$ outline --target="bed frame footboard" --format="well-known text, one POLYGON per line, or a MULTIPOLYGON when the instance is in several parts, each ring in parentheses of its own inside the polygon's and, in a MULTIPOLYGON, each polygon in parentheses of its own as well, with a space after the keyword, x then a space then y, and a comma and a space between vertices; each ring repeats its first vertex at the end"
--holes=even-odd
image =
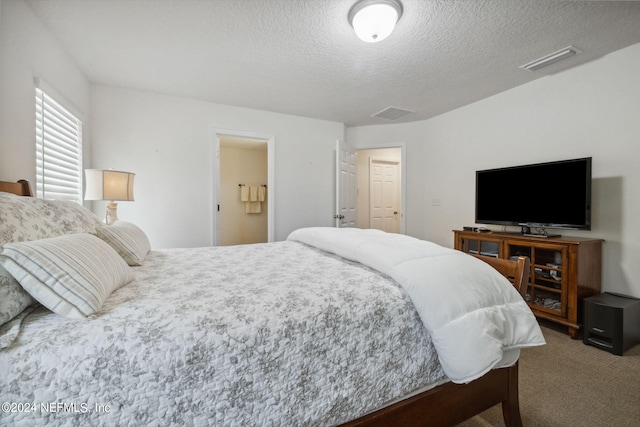
POLYGON ((522 423, 519 410, 518 389, 518 363, 511 367, 492 370, 482 377, 467 384, 447 383, 342 425, 346 427, 380 427, 392 425, 413 426, 453 426, 501 402, 505 425, 509 427, 521 427, 522 423))

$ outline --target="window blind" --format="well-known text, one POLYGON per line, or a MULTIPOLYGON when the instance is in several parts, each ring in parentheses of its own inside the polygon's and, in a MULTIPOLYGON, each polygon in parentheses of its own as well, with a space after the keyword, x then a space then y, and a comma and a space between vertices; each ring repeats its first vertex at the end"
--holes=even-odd
POLYGON ((39 88, 36 88, 36 195, 40 198, 73 201, 82 204, 82 122, 74 115, 39 88))

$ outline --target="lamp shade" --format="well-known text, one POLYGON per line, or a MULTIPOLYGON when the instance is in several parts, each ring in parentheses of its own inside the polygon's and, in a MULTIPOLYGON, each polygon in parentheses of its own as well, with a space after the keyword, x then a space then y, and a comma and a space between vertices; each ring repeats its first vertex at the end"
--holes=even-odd
POLYGON ((354 4, 349 12, 348 19, 358 37, 365 42, 373 43, 381 41, 387 38, 393 31, 397 22, 403 13, 402 5, 399 0, 360 0, 354 4))
POLYGON ((128 172, 109 170, 85 169, 86 183, 85 200, 100 200, 123 201, 134 201, 133 188, 135 174, 128 172))

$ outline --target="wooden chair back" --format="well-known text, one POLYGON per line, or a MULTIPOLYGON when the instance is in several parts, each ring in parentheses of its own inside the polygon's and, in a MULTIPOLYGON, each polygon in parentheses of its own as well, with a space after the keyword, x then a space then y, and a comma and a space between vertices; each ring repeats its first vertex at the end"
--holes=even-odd
POLYGON ((473 254, 473 256, 489 264, 508 279, 512 282, 523 298, 525 297, 529 283, 530 269, 530 261, 528 257, 520 257, 516 260, 510 260, 480 255, 473 254))
POLYGON ((29 182, 25 180, 20 180, 16 182, 12 182, 0 181, 0 191, 5 192, 16 194, 22 196, 33 196, 29 182))

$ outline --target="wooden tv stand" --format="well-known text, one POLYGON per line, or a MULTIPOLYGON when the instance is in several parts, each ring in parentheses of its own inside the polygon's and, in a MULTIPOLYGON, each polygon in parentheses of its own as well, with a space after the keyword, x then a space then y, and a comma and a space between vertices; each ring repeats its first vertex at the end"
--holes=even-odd
POLYGON ((526 256, 530 258, 531 264, 530 281, 526 296, 527 301, 535 316, 566 326, 570 337, 577 340, 582 324, 582 315, 583 299, 601 292, 601 261, 602 239, 594 239, 574 237, 550 237, 546 238, 525 236, 520 234, 510 234, 454 230, 454 248, 467 253, 476 253, 506 259, 517 256, 526 256))

